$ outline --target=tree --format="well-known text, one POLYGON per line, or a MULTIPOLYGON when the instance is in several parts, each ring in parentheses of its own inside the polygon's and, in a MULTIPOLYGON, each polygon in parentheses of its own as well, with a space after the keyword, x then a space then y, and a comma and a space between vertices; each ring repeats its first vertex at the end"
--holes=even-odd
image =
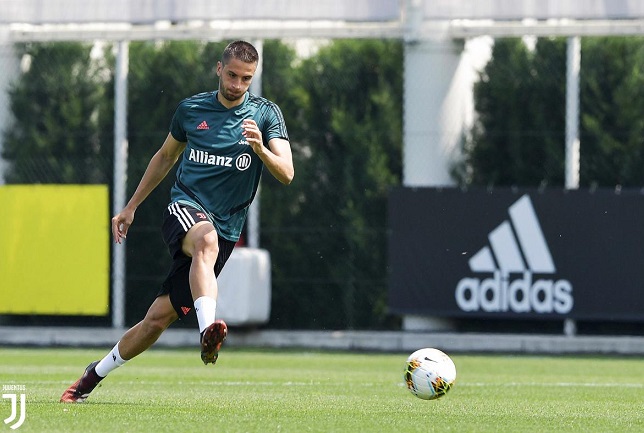
POLYGON ((585 38, 582 43, 581 90, 581 131, 580 180, 583 185, 594 185, 610 187, 617 185, 636 187, 644 186, 644 120, 641 115, 644 110, 644 98, 642 94, 644 86, 644 37, 613 37, 611 38, 585 38))
MULTIPOLYGON (((367 41, 339 40, 329 44, 312 57, 302 61, 295 74, 294 88, 274 97, 279 104, 285 98, 285 116, 289 125, 296 125, 299 135, 291 135, 297 165, 294 183, 279 194, 282 200, 263 201, 271 216, 267 219, 269 226, 262 229, 264 233, 275 233, 271 237, 265 236, 264 242, 278 260, 274 265, 274 299, 272 324, 279 327, 350 328, 381 326, 386 322, 386 217, 387 194, 390 186, 399 184, 402 171, 402 80, 403 50, 401 41, 367 41)), ((271 199, 277 194, 270 190, 264 197, 271 199)))
POLYGON ((29 66, 10 90, 11 108, 15 120, 13 126, 6 131, 2 155, 9 165, 5 180, 8 183, 108 183, 111 171, 111 143, 104 141, 98 132, 106 78, 104 65, 90 56, 92 45, 77 43, 52 43, 48 44, 28 44, 17 47, 29 66))
POLYGON ((549 184, 562 184, 564 176, 564 160, 563 145, 565 138, 565 41, 558 39, 539 39, 533 52, 519 39, 500 39, 495 41, 491 59, 480 75, 480 80, 474 87, 475 108, 478 116, 472 131, 471 139, 465 146, 465 162, 454 171, 460 184, 507 186, 513 185, 530 186, 549 184))
MULTIPOLYGON (((563 186, 565 174, 565 67, 566 40, 561 38, 540 38, 533 53, 519 39, 502 39, 495 41, 492 59, 485 68, 475 88, 475 105, 478 117, 464 151, 465 159, 453 169, 455 176, 462 185, 532 186, 541 185, 563 186)), ((580 84, 581 113, 580 118, 580 185, 612 187, 616 185, 640 187, 644 182, 644 172, 640 169, 644 163, 644 121, 641 114, 644 109, 644 98, 640 97, 644 82, 644 50, 641 37, 607 37, 603 38, 583 38, 582 43, 582 60, 580 84)))

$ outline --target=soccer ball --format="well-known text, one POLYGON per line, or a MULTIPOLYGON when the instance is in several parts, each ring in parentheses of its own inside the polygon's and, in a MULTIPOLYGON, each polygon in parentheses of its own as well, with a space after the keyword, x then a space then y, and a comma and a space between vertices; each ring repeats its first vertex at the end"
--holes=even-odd
POLYGON ((454 383, 456 378, 456 367, 450 357, 440 350, 432 348, 423 348, 412 353, 407 359, 404 374, 404 379, 409 391, 417 397, 426 400, 432 400, 437 399, 444 395, 450 390, 454 383))

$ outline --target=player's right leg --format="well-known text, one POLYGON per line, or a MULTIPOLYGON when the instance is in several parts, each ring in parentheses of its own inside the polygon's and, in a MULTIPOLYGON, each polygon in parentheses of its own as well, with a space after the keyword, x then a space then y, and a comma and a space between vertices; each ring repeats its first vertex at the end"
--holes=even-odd
MULTIPOLYGON (((173 307, 179 318, 184 318, 193 311, 197 311, 197 318, 199 323, 201 352, 201 358, 204 364, 215 363, 218 357, 218 353, 227 334, 226 324, 221 320, 215 320, 215 313, 216 303, 214 299, 204 296, 194 299, 190 289, 190 276, 192 264, 192 260, 185 256, 175 258, 171 269, 159 292, 168 294, 173 307), (210 301, 210 305, 206 301, 210 301)), ((232 251, 234 243, 230 242, 231 245, 223 244, 225 249, 232 251)), ((219 267, 216 266, 215 273, 219 267)))
POLYGON ((143 320, 128 330, 110 352, 101 361, 95 361, 88 365, 82 376, 65 391, 61 397, 60 402, 67 403, 82 403, 97 386, 102 379, 110 372, 147 349, 154 343, 168 326, 177 319, 177 315, 170 302, 169 296, 158 296, 148 310, 143 320))
POLYGON ((218 289, 216 278, 232 252, 235 243, 219 237, 212 222, 203 211, 183 204, 172 203, 164 215, 163 236, 173 260, 172 267, 163 285, 162 292, 170 294, 170 299, 179 317, 182 318, 194 309, 199 325, 201 349, 201 358, 204 364, 215 363, 218 357, 218 353, 227 335, 227 325, 221 320, 215 320, 218 289))
POLYGON ((216 320, 201 333, 200 339, 201 349, 201 356, 202 362, 206 365, 210 363, 215 364, 218 358, 219 351, 227 335, 227 324, 222 320, 216 320))
POLYGON ((190 290, 194 304, 200 331, 201 358, 205 365, 210 363, 215 364, 218 358, 218 353, 227 335, 227 325, 221 320, 215 320, 216 306, 216 301, 218 293, 218 287, 214 269, 219 252, 219 238, 216 231, 211 223, 202 222, 194 225, 186 233, 182 241, 182 251, 186 256, 191 258, 189 273, 189 282, 190 290))

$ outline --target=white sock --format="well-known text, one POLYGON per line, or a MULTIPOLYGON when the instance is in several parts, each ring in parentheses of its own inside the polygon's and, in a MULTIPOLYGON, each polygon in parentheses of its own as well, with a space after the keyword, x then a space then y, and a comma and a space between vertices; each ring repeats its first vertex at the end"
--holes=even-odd
POLYGON ((216 305, 216 301, 214 298, 207 296, 201 296, 194 301, 194 306, 198 321, 200 334, 209 326, 215 321, 216 305))
POLYGON ((111 371, 123 365, 127 360, 122 359, 118 347, 118 342, 111 351, 96 365, 95 370, 99 377, 106 377, 111 371))

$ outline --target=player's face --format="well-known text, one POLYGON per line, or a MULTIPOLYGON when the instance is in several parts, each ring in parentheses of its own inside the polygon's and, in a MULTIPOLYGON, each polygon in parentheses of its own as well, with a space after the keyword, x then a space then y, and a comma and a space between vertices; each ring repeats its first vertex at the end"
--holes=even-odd
POLYGON ((232 58, 226 66, 219 61, 217 65, 217 75, 219 78, 219 93, 224 99, 224 106, 228 102, 231 106, 240 103, 250 85, 257 66, 257 63, 248 63, 232 58))

